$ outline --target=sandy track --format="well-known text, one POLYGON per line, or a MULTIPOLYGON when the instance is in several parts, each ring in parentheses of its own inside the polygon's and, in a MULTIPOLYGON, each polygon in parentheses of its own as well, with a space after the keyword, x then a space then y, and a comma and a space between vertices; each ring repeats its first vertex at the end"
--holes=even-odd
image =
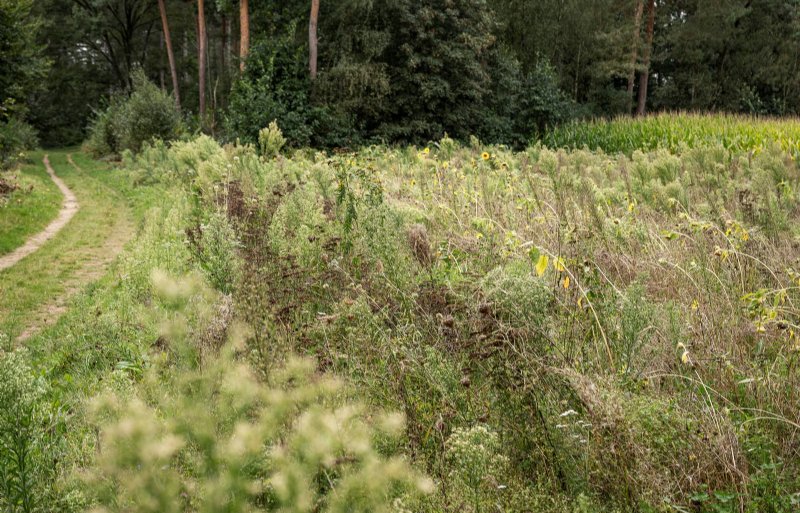
POLYGON ((61 179, 56 176, 47 156, 45 156, 43 160, 47 171, 51 178, 63 194, 64 200, 62 207, 56 219, 49 224, 44 230, 31 237, 25 244, 9 254, 0 257, 0 271, 4 270, 13 266, 27 256, 38 250, 42 245, 53 237, 62 229, 66 226, 79 209, 79 204, 75 195, 66 185, 61 179))

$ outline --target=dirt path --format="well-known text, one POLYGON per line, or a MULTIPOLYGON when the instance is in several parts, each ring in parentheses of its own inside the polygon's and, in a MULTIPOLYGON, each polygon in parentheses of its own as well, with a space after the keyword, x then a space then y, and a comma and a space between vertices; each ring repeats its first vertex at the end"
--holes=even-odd
POLYGON ((48 174, 62 193, 64 197, 64 201, 61 209, 56 219, 49 224, 43 231, 31 237, 25 244, 9 254, 0 257, 0 271, 4 270, 11 267, 16 264, 24 258, 38 250, 43 244, 55 236, 72 218, 78 211, 80 207, 77 198, 61 179, 57 177, 50 163, 48 156, 45 156, 43 160, 48 174))
MULTIPOLYGON (((48 326, 54 324, 67 310, 70 299, 86 285, 101 278, 135 232, 135 226, 129 215, 119 215, 114 221, 108 237, 100 246, 94 248, 81 250, 76 253, 81 264, 79 268, 63 283, 64 288, 63 292, 38 308, 33 314, 27 327, 16 337, 16 344, 24 342, 48 326)), ((84 172, 74 161, 71 154, 67 154, 67 161, 77 172, 84 172)))

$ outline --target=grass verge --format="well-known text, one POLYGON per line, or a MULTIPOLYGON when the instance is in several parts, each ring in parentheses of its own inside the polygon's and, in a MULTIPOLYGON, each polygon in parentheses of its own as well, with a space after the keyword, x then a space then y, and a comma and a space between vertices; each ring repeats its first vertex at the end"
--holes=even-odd
POLYGON ((16 173, 18 189, 10 194, 7 198, 0 200, 0 256, 7 254, 24 244, 27 238, 44 229, 56 216, 61 206, 63 198, 59 190, 49 177, 42 162, 43 153, 35 153, 32 157, 32 163, 25 165, 16 173))

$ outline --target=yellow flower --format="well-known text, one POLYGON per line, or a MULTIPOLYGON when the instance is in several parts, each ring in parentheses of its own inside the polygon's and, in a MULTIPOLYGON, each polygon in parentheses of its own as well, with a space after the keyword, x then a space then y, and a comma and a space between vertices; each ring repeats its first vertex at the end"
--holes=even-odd
POLYGON ((446 171, 449 167, 449 162, 443 162, 442 166, 446 171))
POLYGON ((570 278, 571 277, 567 276, 563 279, 562 285, 564 289, 569 289, 570 285, 570 278))
POLYGON ((423 151, 424 154, 426 155, 430 154, 430 150, 431 151, 429 147, 426 147, 423 151))
POLYGON ((549 262, 549 257, 546 255, 540 255, 540 256, 536 265, 535 268, 537 275, 541 277, 545 272, 548 266, 549 262))
POLYGON ((487 161, 490 159, 490 154, 487 152, 483 152, 481 156, 482 160, 487 161))

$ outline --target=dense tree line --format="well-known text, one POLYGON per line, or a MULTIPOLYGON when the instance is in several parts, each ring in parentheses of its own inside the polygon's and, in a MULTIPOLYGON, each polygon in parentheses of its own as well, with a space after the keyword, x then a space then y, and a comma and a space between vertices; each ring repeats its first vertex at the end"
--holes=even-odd
POLYGON ((448 134, 461 139, 473 134, 487 140, 521 144, 546 127, 574 116, 640 115, 649 111, 674 109, 713 110, 779 115, 800 113, 800 2, 796 0, 493 0, 273 0, 37 0, 0 0, 0 81, 3 116, 25 117, 38 129, 46 145, 80 142, 93 116, 115 92, 132 90, 134 72, 140 68, 154 84, 171 94, 191 125, 228 139, 254 140, 259 129, 275 118, 295 145, 347 146, 373 141, 422 141, 448 134))

